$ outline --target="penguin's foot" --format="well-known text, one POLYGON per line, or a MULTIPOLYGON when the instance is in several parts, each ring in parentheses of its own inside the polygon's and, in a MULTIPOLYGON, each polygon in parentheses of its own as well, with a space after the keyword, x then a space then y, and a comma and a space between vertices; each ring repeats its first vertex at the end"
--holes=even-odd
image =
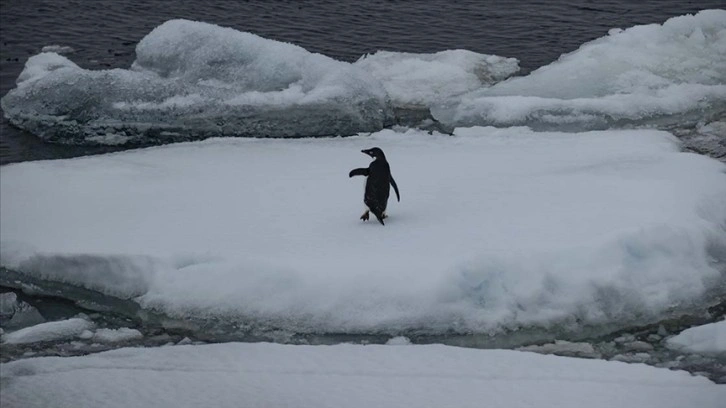
POLYGON ((385 212, 383 213, 381 218, 384 219, 388 218, 387 214, 385 212))
POLYGON ((360 218, 360 219, 364 221, 368 221, 369 219, 369 211, 365 211, 360 218))

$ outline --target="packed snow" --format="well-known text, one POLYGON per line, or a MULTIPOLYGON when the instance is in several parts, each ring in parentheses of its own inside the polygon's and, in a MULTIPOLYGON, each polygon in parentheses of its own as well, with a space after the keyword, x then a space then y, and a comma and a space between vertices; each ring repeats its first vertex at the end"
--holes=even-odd
POLYGON ((658 320, 670 310, 699 306, 710 289, 723 285, 723 276, 713 261, 726 247, 726 176, 724 164, 702 156, 680 152, 677 140, 666 132, 641 130, 576 133, 537 133, 524 128, 474 128, 457 130, 454 137, 411 130, 401 133, 386 130, 369 136, 323 139, 218 139, 73 159, 6 165, 0 175, 0 260, 3 266, 33 278, 64 282, 135 301, 147 308, 180 318, 212 318, 304 333, 381 333, 390 334, 493 333, 529 327, 567 333, 582 333, 585 326, 619 327, 658 320), (386 226, 358 220, 363 210, 363 178, 348 179, 349 169, 366 166, 370 159, 359 151, 374 146, 384 148, 401 193, 401 202, 390 201, 386 226))
POLYGON ((558 60, 523 77, 517 77, 438 104, 431 109, 435 118, 453 126, 490 125, 503 126, 526 125, 534 128, 584 130, 647 124, 656 125, 683 125, 688 122, 694 123, 726 110, 726 10, 704 10, 697 14, 671 18, 664 23, 637 26, 626 29, 612 29, 608 35, 584 44, 577 50, 562 56, 558 60))
POLYGON ((726 320, 721 321, 691 328, 690 328, 667 340, 668 347, 685 352, 704 354, 710 355, 714 354, 726 357, 726 320))
POLYGON ((65 320, 42 323, 2 335, 2 342, 6 344, 21 344, 58 341, 72 339, 81 335, 84 331, 92 329, 95 323, 83 318, 72 318, 65 320))
POLYGON ((390 113, 386 92, 380 82, 361 69, 319 54, 314 54, 294 45, 266 39, 251 34, 200 22, 171 20, 156 28, 139 42, 136 48, 136 59, 131 69, 85 70, 65 57, 53 52, 46 52, 31 57, 17 80, 17 87, 2 98, 2 108, 11 122, 47 140, 65 143, 99 143, 103 144, 156 143, 214 136, 294 136, 343 135, 382 129, 390 113))
POLYGON ((263 343, 228 343, 211 345, 131 349, 127 348, 81 357, 50 357, 26 359, 5 364, 0 374, 3 385, 3 406, 10 407, 72 406, 77 408, 90 407, 231 407, 444 407, 569 407, 610 408, 614 406, 645 408, 721 407, 726 397, 726 388, 681 371, 672 371, 641 365, 541 355, 516 351, 467 349, 438 345, 399 346, 373 345, 298 346, 263 343))

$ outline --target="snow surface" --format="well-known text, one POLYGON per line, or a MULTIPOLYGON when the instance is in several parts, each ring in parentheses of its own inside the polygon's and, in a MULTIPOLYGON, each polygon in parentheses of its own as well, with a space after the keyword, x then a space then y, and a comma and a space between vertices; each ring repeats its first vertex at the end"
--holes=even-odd
POLYGON ((600 408, 622 407, 645 408, 721 407, 726 397, 726 388, 681 371, 672 371, 641 365, 540 355, 516 351, 467 349, 437 345, 400 346, 370 345, 298 346, 263 343, 227 343, 211 345, 132 349, 127 348, 81 357, 49 357, 26 359, 5 364, 0 374, 3 385, 3 406, 8 408, 61 406, 86 407, 238 407, 448 407, 517 407, 600 408))
POLYGON ((661 25, 655 24, 631 27, 625 30, 614 29, 606 36, 587 43, 574 52, 561 56, 559 60, 541 68, 524 77, 517 77, 436 105, 431 109, 435 119, 453 126, 492 125, 501 126, 524 125, 544 129, 600 129, 643 123, 684 125, 686 121, 697 122, 705 116, 726 110, 726 10, 704 10, 697 14, 671 18, 661 25))
POLYGON ((712 323, 687 329, 675 336, 667 340, 668 347, 686 352, 705 354, 713 354, 726 356, 726 320, 718 322, 712 323))
POLYGON ((47 140, 69 143, 93 143, 120 144, 128 142, 148 143, 214 136, 296 136, 341 135, 381 129, 390 112, 385 91, 379 82, 361 69, 319 54, 314 54, 294 45, 265 39, 252 34, 204 23, 184 20, 170 20, 156 28, 139 42, 136 48, 136 59, 130 69, 84 70, 62 55, 46 52, 31 57, 17 80, 17 87, 2 98, 2 108, 11 122, 47 140))
POLYGON ((617 131, 578 133, 536 133, 523 128, 460 128, 453 137, 410 130, 404 133, 385 131, 368 136, 312 140, 220 139, 66 160, 29 162, 4 166, 0 176, 0 263, 31 277, 74 284, 115 296, 135 299, 143 306, 177 317, 219 318, 227 322, 249 322, 301 332, 385 333, 390 334, 491 333, 528 326, 578 332, 586 325, 610 324, 616 327, 661 318, 666 311, 698 304, 708 289, 724 283, 712 259, 726 246, 726 176, 724 164, 702 156, 680 152, 676 138, 660 131, 617 131), (369 159, 359 150, 379 145, 386 153, 401 192, 401 202, 390 201, 386 226, 361 222, 363 178, 348 179, 348 170, 367 165, 369 159))
POLYGON ((65 340, 74 338, 79 336, 85 331, 94 328, 94 323, 82 318, 72 318, 66 320, 43 323, 21 329, 13 332, 2 335, 2 342, 6 344, 22 344, 65 340))

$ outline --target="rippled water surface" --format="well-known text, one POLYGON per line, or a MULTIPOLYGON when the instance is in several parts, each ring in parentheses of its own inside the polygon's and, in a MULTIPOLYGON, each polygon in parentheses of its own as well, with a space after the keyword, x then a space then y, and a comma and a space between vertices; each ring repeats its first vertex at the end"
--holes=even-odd
MULTIPOLYGON (((610 28, 662 22, 671 17, 704 9, 723 7, 723 1, 649 1, 641 2, 619 1, 453 1, 435 0, 424 2, 396 1, 243 1, 229 0, 205 2, 193 2, 174 0, 96 0, 2 0, 0 11, 0 92, 3 96, 11 89, 26 60, 47 45, 71 46, 75 51, 67 56, 83 68, 97 69, 129 66, 133 60, 135 44, 154 28, 169 19, 182 18, 203 21, 251 32, 267 38, 294 43, 314 52, 318 52, 340 60, 353 61, 362 55, 380 50, 426 52, 463 48, 478 52, 519 58, 523 74, 551 62, 563 53, 574 50, 585 42, 605 35, 610 28)), ((0 127, 0 163, 84 155, 105 151, 110 148, 97 148, 49 145, 13 127, 3 118, 0 127)))

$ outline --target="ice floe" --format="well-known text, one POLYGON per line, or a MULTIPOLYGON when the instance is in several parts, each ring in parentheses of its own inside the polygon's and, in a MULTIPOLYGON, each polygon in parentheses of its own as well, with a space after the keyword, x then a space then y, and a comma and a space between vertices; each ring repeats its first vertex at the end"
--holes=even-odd
POLYGON ((84 331, 92 329, 95 323, 83 318, 78 317, 60 321, 47 322, 24 328, 13 332, 7 333, 2 336, 2 342, 6 344, 21 344, 67 340, 79 337, 84 331))
POLYGON ((385 131, 368 136, 308 140, 220 139, 76 159, 15 164, 3 167, 0 186, 0 245, 2 265, 30 278, 62 282, 134 300, 146 308, 179 318, 215 319, 301 333, 379 333, 391 335, 458 333, 495 333, 524 328, 542 328, 563 341, 586 335, 586 327, 617 328, 636 323, 654 322, 675 310, 699 306, 724 280, 715 260, 725 247, 726 175, 722 162, 680 151, 675 137, 660 131, 618 131, 575 133, 538 133, 525 129, 459 128, 453 137, 416 131, 385 131), (348 171, 369 162, 359 150, 377 145, 385 149, 401 192, 401 202, 390 202, 387 226, 361 222, 363 179, 348 179, 348 171))
POLYGON ((611 30, 609 35, 589 42, 551 64, 540 68, 526 76, 513 78, 490 87, 476 90, 457 98, 437 104, 432 110, 435 118, 453 126, 490 125, 502 126, 525 125, 539 129, 579 130, 642 125, 660 126, 699 122, 726 110, 726 28, 726 10, 704 10, 697 14, 671 18, 662 24, 654 24, 611 30))
POLYGON ((171 20, 154 29, 136 46, 136 59, 131 69, 85 70, 57 53, 42 53, 30 58, 17 81, 17 87, 2 98, 2 108, 11 122, 47 140, 62 143, 122 144, 131 142, 144 144, 193 139, 215 136, 298 136, 343 135, 381 129, 391 113, 386 93, 380 83, 364 71, 347 63, 309 52, 295 45, 261 38, 255 35, 204 23, 184 20, 171 20))

